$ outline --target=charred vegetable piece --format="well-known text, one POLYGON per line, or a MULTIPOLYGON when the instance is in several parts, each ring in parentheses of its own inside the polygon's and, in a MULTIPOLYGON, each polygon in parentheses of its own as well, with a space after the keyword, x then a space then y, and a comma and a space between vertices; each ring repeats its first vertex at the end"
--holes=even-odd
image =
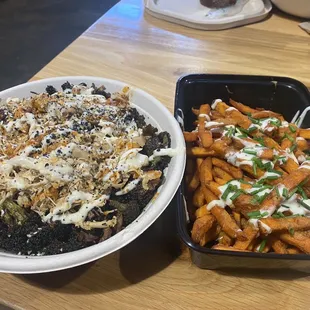
POLYGON ((0 207, 1 213, 3 214, 2 217, 2 221, 9 226, 20 225, 22 225, 27 219, 27 215, 25 209, 12 201, 13 200, 6 199, 0 207))

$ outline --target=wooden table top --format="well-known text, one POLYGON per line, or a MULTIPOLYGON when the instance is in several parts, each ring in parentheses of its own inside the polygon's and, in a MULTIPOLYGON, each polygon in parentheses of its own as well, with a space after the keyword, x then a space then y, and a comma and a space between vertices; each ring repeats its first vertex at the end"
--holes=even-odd
MULTIPOLYGON (((174 215, 176 205, 172 204, 151 228, 135 241, 120 251, 91 264, 73 269, 49 274, 29 276, 0 275, 0 302, 17 309, 198 309, 309 309, 310 295, 310 277, 303 273, 289 272, 231 272, 200 270, 191 263, 187 251, 181 251, 176 235, 174 215)), ((299 20, 287 17, 279 13, 260 23, 239 28, 216 32, 207 32, 190 29, 158 20, 143 13, 143 0, 124 0, 117 5, 32 78, 37 79, 65 75, 92 75, 121 80, 145 90, 159 99, 172 111, 174 98, 175 84, 180 75, 193 72, 255 74, 289 76, 300 80, 310 87, 310 37, 298 27, 299 20)))

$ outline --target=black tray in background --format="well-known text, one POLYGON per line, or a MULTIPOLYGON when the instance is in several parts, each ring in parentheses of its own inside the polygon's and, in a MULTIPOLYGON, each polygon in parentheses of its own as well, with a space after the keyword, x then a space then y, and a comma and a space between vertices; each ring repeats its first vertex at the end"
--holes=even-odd
MULTIPOLYGON (((177 83, 175 102, 175 117, 180 120, 180 116, 184 115, 184 126, 185 130, 192 130, 195 118, 191 111, 191 107, 198 107, 202 104, 209 103, 218 98, 226 102, 231 98, 241 102, 252 107, 260 107, 278 112, 284 115, 285 119, 290 121, 298 110, 301 111, 310 105, 310 94, 305 85, 298 81, 290 78, 282 77, 235 75, 193 74, 181 77, 177 83)), ((237 268, 256 269, 291 269, 310 272, 310 255, 303 254, 293 255, 283 255, 272 253, 265 254, 260 253, 235 252, 214 250, 202 247, 192 242, 189 232, 190 226, 187 219, 186 203, 183 195, 184 189, 184 183, 183 181, 177 194, 178 207, 177 212, 178 232, 180 237, 190 250, 193 263, 201 268, 212 269, 237 268)), ((303 122, 303 127, 310 127, 310 116, 303 122)))

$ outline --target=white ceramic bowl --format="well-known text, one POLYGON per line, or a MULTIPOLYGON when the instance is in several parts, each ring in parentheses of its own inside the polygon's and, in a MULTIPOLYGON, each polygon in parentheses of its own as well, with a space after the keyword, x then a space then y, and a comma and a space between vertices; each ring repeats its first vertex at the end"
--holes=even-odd
POLYGON ((271 0, 273 4, 283 11, 289 14, 297 16, 304 18, 310 18, 310 0, 271 0))
MULTIPOLYGON (((123 230, 104 242, 76 251, 57 255, 36 257, 32 256, 22 256, 5 253, 0 250, 0 272, 24 274, 48 272, 69 268, 90 262, 103 257, 123 247, 135 239, 142 233, 158 218, 168 205, 179 187, 184 171, 186 155, 185 154, 185 145, 182 132, 179 125, 170 112, 156 98, 141 90, 130 86, 130 101, 137 107, 140 112, 146 116, 146 121, 154 125, 161 130, 169 132, 171 136, 172 144, 171 148, 178 148, 178 154, 172 159, 166 172, 166 180, 163 185, 159 188, 159 194, 156 199, 148 204, 138 219, 129 225, 123 230)), ((84 82, 88 84, 105 85, 108 91, 112 93, 122 91, 123 87, 128 85, 122 82, 103 78, 82 76, 69 76, 46 79, 23 84, 0 92, 0 98, 4 99, 10 97, 30 97, 30 91, 43 92, 47 85, 53 85, 57 89, 61 89, 61 85, 67 81, 74 84, 84 82)))

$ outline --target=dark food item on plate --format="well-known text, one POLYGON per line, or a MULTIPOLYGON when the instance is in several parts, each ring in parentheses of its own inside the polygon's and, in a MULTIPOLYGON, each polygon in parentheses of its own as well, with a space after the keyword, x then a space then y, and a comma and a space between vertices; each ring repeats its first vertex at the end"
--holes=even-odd
POLYGON ((158 133, 158 129, 147 123, 144 116, 129 102, 128 89, 112 95, 106 91, 104 86, 97 87, 93 84, 89 87, 84 83, 75 86, 67 82, 62 85, 62 92, 50 85, 46 87, 46 92, 26 99, 10 98, 0 103, 0 248, 15 254, 28 255, 49 255, 63 253, 83 248, 105 240, 116 234, 136 219, 151 200, 156 198, 157 189, 164 181, 164 171, 175 151, 170 148, 171 142, 169 133, 165 132, 158 133))
POLYGON ((236 0, 200 0, 201 4, 210 8, 222 8, 237 4, 235 3, 238 1, 236 0))

